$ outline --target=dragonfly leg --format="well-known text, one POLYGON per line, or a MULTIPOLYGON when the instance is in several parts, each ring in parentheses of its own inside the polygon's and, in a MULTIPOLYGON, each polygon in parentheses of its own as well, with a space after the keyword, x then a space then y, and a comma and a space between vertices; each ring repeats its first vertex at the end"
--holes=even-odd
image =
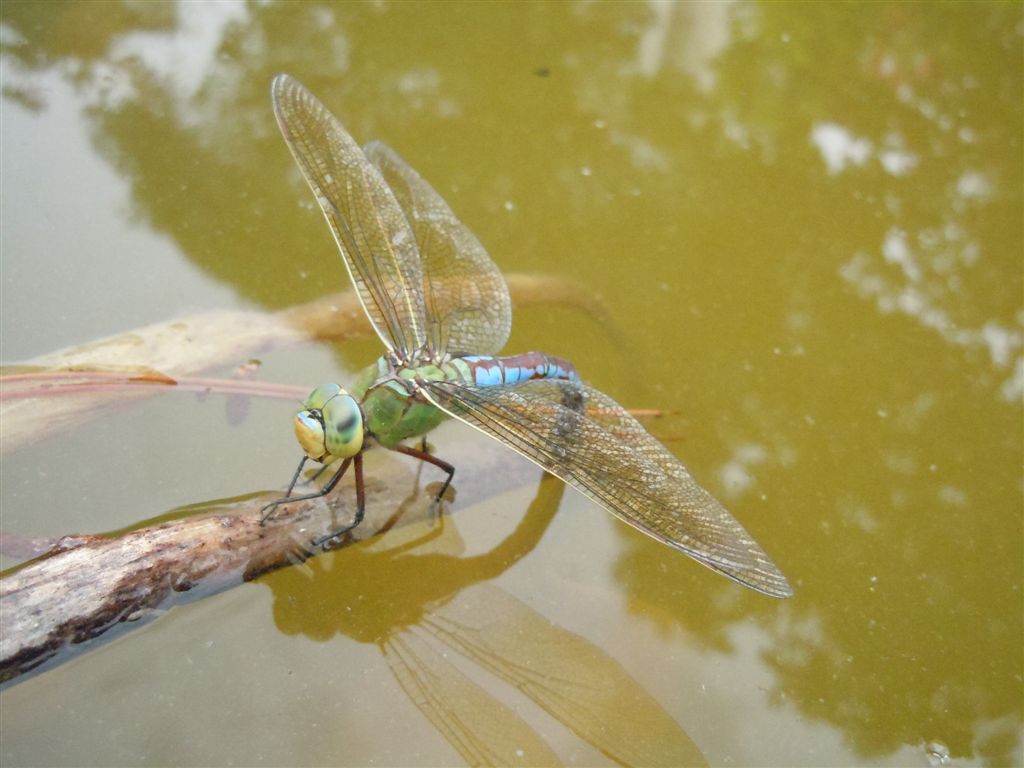
POLYGON ((436 501, 440 502, 453 479, 455 471, 454 466, 431 454, 425 450, 418 449, 398 444, 391 448, 391 450, 413 457, 421 461, 433 464, 444 471, 448 475, 436 497, 436 501))
POLYGON ((365 489, 363 473, 362 453, 358 453, 354 458, 345 459, 342 467, 325 487, 324 493, 330 492, 350 462, 354 462, 354 469, 357 507, 355 515, 351 523, 330 533, 317 538, 313 542, 313 546, 323 546, 329 541, 339 537, 358 526, 363 521, 365 510, 365 489))
POLYGON ((289 484, 286 492, 282 498, 270 503, 262 508, 261 525, 267 521, 272 515, 277 506, 292 500, 290 497, 305 464, 309 456, 303 456, 289 484))
POLYGON ((328 468, 328 465, 325 464, 320 467, 309 480, 304 482, 304 484, 308 484, 315 483, 328 468))
MULTIPOLYGON (((345 459, 333 477, 317 492, 296 496, 290 496, 305 462, 305 458, 300 463, 285 495, 281 498, 267 504, 262 510, 261 525, 265 523, 272 516, 275 509, 280 505, 317 498, 328 494, 337 484, 352 462, 352 458, 345 459)), ((357 457, 361 459, 361 454, 357 457)), ((359 464, 361 470, 361 460, 359 464)))

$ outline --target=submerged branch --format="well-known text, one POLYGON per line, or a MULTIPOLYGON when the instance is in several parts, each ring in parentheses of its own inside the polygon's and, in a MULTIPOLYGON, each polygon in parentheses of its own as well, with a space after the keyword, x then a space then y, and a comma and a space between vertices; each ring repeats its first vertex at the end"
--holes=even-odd
MULTIPOLYGON (((0 421, 3 425, 0 451, 7 452, 79 426, 82 422, 172 387, 164 385, 214 369, 237 365, 279 347, 313 341, 340 342, 373 334, 354 291, 348 290, 273 313, 233 311, 212 311, 153 325, 24 361, 21 368, 0 378, 0 421), (136 379, 125 389, 113 388, 109 382, 90 390, 86 384, 48 402, 46 419, 40 419, 34 396, 20 397, 15 389, 23 369, 36 378, 47 371, 64 372, 78 368, 136 379), (141 375, 152 386, 140 386, 138 379, 141 375)), ((606 311, 573 281, 546 276, 508 275, 507 280, 515 305, 550 304, 575 307, 603 321, 606 311)), ((304 388, 298 398, 302 399, 309 392, 304 388)))

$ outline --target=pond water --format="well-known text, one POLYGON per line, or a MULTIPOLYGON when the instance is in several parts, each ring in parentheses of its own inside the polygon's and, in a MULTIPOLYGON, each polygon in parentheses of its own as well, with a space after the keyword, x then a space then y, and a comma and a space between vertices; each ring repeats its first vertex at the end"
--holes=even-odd
MULTIPOLYGON (((516 309, 509 351, 541 350, 572 359, 584 377, 628 407, 662 412, 646 424, 745 525, 790 579, 796 596, 782 602, 751 593, 619 523, 582 497, 526 469, 527 484, 477 505, 456 507, 443 536, 398 555, 394 540, 354 547, 196 602, 0 692, 0 759, 6 765, 451 765, 537 738, 564 764, 857 765, 1021 765, 1024 688, 1024 484, 1022 480, 1022 177, 1024 9, 1018 4, 477 3, 7 3, 2 8, 2 191, 0 340, 5 365, 208 309, 276 310, 347 287, 347 277, 322 218, 282 142, 268 102, 272 74, 288 70, 326 103, 359 141, 385 140, 437 188, 505 272, 570 278, 601 312, 533 304, 516 309), (491 712, 510 711, 525 725, 516 735, 491 726, 491 712), (613 678, 631 692, 616 705, 600 699, 613 678)), ((28 537, 121 529, 183 505, 280 486, 297 460, 288 403, 256 400, 236 418, 220 398, 174 395, 148 400, 4 452, 0 530, 28 537)), ((267 350, 258 377, 302 386, 349 378, 381 349, 371 342, 267 350)), ((523 461, 459 424, 431 436, 439 454, 454 443, 522 468, 523 461)), ((461 462, 456 487, 480 481, 471 461, 461 462)))

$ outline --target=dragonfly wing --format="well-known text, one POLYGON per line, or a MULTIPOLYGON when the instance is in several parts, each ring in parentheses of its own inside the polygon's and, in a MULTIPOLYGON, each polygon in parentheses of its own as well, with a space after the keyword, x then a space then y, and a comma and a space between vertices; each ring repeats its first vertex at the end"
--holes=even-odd
POLYGON ((313 191, 340 248, 344 262, 366 312, 377 333, 388 348, 403 358, 423 347, 427 340, 423 292, 422 268, 412 228, 386 182, 338 120, 305 87, 287 74, 279 74, 272 82, 272 101, 278 123, 292 154, 313 191))
POLYGON ((501 350, 507 340, 511 326, 511 304, 506 282, 480 242, 465 225, 460 222, 440 195, 391 148, 381 142, 372 142, 364 147, 365 155, 378 169, 394 194, 412 227, 422 260, 429 348, 436 353, 467 354, 494 354, 501 350))
POLYGON ((514 385, 487 387, 468 386, 452 381, 429 382, 423 389, 429 399, 447 413, 491 435, 571 485, 632 526, 754 590, 776 597, 789 597, 793 592, 782 573, 741 525, 714 498, 697 483, 681 463, 616 402, 599 391, 577 381, 541 379, 514 385))

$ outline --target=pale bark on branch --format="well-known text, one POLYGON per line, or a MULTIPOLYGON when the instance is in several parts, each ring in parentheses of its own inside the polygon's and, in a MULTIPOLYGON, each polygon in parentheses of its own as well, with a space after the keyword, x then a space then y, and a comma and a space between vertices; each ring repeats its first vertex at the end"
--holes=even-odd
MULTIPOLYGON (((253 579, 265 573, 322 554, 323 550, 310 545, 313 539, 344 524, 354 513, 354 495, 352 486, 344 482, 329 497, 281 506, 268 524, 260 525, 260 509, 278 494, 266 494, 213 506, 196 514, 110 536, 71 536, 58 540, 51 552, 0 579, 0 682, 7 682, 41 666, 51 667, 120 632, 138 626, 175 605, 208 596, 253 579)), ((388 529, 418 521, 433 513, 431 490, 416 491, 416 481, 406 460, 375 461, 374 474, 367 478, 367 509, 365 522, 334 544, 338 549, 388 529)), ((537 468, 497 446, 480 451, 483 439, 470 435, 471 448, 446 445, 444 456, 458 466, 466 481, 457 501, 460 508, 540 476, 537 468)))

